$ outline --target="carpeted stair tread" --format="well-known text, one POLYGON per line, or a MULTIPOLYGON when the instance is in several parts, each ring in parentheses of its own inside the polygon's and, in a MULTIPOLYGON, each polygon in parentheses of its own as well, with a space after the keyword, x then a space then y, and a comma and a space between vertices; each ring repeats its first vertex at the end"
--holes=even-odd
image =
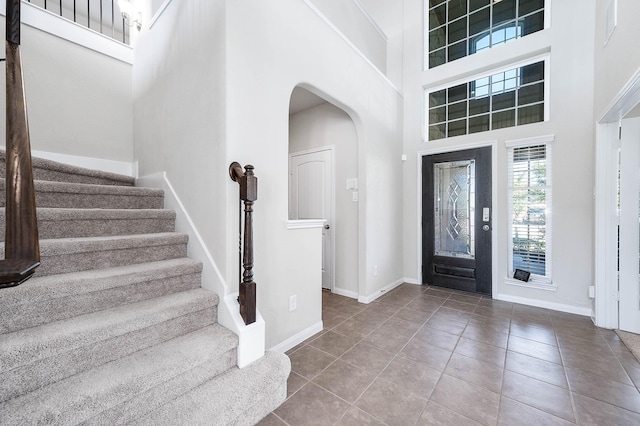
MULTIPOLYGON (((175 212, 170 210, 156 209, 82 209, 60 208, 37 208, 39 238, 43 239, 88 237, 93 236, 122 235, 171 232, 175 229, 175 212)), ((5 208, 0 208, 0 238, 4 239, 5 215, 5 208)))
MULTIPOLYGON (((35 276, 43 276, 94 269, 100 269, 163 260, 186 257, 188 236, 184 234, 172 233, 156 233, 150 234, 56 239, 40 240, 41 264, 36 271, 35 276)), ((4 255, 4 248, 0 246, 0 255, 4 255)))
POLYGON ((234 368, 198 387, 133 423, 137 425, 174 425, 178 424, 191 425, 253 425, 286 399, 286 380, 289 375, 291 366, 288 357, 282 353, 268 352, 263 358, 242 369, 234 368))
POLYGON ((221 326, 214 324, 103 365, 6 402, 0 406, 0 424, 75 424, 95 421, 99 418, 98 424, 126 424, 130 419, 144 414, 188 391, 232 367, 236 361, 237 336, 221 326))
POLYGON ((187 258, 179 258, 160 261, 109 268, 31 278, 27 284, 5 289, 0 293, 0 311, 3 319, 0 323, 0 334, 6 333, 72 317, 183 291, 199 288, 202 268, 201 262, 187 258))
MULTIPOLYGON (((36 207, 71 208, 87 209, 94 208, 117 209, 150 209, 163 208, 163 190, 151 188, 104 185, 58 182, 35 180, 34 184, 36 195, 36 207)), ((5 179, 0 179, 0 192, 5 193, 6 184, 5 179)), ((0 199, 0 207, 4 207, 5 200, 3 195, 0 199)))
POLYGON ((2 335, 0 342, 0 401, 6 400, 92 368, 212 324, 216 323, 218 296, 206 289, 196 289, 84 315, 2 335))
MULTIPOLYGON (((133 177, 70 165, 46 159, 36 157, 32 157, 32 165, 34 173, 34 178, 38 180, 57 181, 61 182, 94 184, 109 185, 134 186, 135 180, 133 177)), ((5 176, 6 150, 0 150, 0 176, 5 176)))

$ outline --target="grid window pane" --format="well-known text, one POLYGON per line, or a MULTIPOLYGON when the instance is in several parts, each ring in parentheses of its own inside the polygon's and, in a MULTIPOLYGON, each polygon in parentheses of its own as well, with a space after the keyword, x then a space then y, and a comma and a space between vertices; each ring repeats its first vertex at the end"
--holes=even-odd
POLYGON ((467 115, 467 101, 461 102, 449 105, 448 114, 447 120, 453 120, 468 116, 467 115))
POLYGON ((435 8, 429 11, 429 29, 433 29, 445 24, 446 22, 446 4, 442 4, 442 5, 435 8))
POLYGON ((449 0, 449 5, 448 12, 449 10, 449 15, 448 19, 451 21, 463 16, 467 13, 467 0, 449 0))
POLYGON ((542 11, 537 13, 533 14, 519 20, 519 26, 521 29, 521 36, 529 35, 530 34, 542 30, 544 27, 544 12, 542 11))
POLYGON ((429 93, 429 106, 430 108, 441 105, 445 105, 447 101, 446 97, 446 93, 447 93, 446 89, 442 89, 444 90, 429 93))
POLYGON ((481 116, 473 117, 469 118, 469 133, 475 133, 479 132, 488 131, 490 127, 490 116, 487 114, 481 116))
POLYGON ((427 132, 430 140, 459 135, 468 134, 544 121, 545 101, 544 61, 504 71, 444 89, 424 94, 427 101, 426 111, 428 122, 427 132))
POLYGON ((528 14, 532 12, 540 10, 544 8, 544 0, 519 0, 518 16, 523 16, 528 14))
POLYGON ((544 104, 539 104, 520 108, 518 110, 518 125, 521 125, 544 121, 544 104))
POLYGON ((429 67, 432 68, 439 65, 446 63, 446 50, 444 47, 443 49, 433 52, 429 53, 429 67))
POLYGON ((463 41, 456 44, 452 45, 449 46, 448 51, 448 55, 447 57, 449 62, 459 59, 465 56, 466 56, 466 41, 463 41))
POLYGON ((544 82, 539 83, 523 87, 518 91, 518 105, 524 105, 538 102, 543 101, 544 97, 544 82))
POLYGON ((544 79, 544 61, 522 67, 521 76, 521 84, 526 84, 534 82, 541 81, 544 79))
POLYGON ((469 16, 469 34, 472 35, 488 30, 491 27, 490 22, 490 8, 486 8, 474 13, 469 16))
POLYGON ((442 107, 435 108, 430 110, 429 113, 429 122, 432 123, 437 123, 446 121, 446 106, 442 106, 442 107))
POLYGON ((469 115, 471 116, 483 113, 489 112, 490 106, 490 98, 487 96, 482 98, 476 99, 469 99, 469 115))
POLYGON ((429 8, 426 12, 428 16, 428 28, 425 32, 425 50, 428 45, 428 52, 425 52, 425 67, 432 68, 466 56, 538 31, 544 28, 544 0, 434 0, 425 3, 425 7, 429 8), (446 47, 446 53, 439 51, 446 47))
POLYGON ((462 39, 467 39, 467 22, 466 18, 462 18, 449 24, 448 27, 448 38, 449 36, 448 43, 454 43, 462 39))
POLYGON ((446 137, 446 123, 441 124, 433 125, 429 126, 429 140, 434 140, 441 139, 446 137))
POLYGON ((515 107, 515 91, 509 91, 492 96, 492 109, 495 111, 515 107))
POLYGON ((469 0, 469 8, 470 12, 472 12, 481 8, 489 5, 490 4, 490 0, 469 0))
POLYGON ((466 99, 467 95, 467 83, 459 85, 447 89, 447 102, 451 103, 466 99))
POLYGON ((466 134, 466 119, 462 119, 464 120, 453 121, 455 122, 449 122, 448 125, 447 137, 451 137, 466 134))
POLYGON ((437 50, 446 46, 446 32, 445 27, 440 27, 440 28, 433 30, 429 32, 429 50, 432 51, 437 50))
POLYGON ((508 110, 506 111, 497 112, 492 115, 492 129, 497 129, 515 126, 515 110, 508 110))
POLYGON ((499 2, 493 2, 493 24, 496 25, 500 25, 500 24, 510 20, 515 19, 516 15, 516 0, 502 0, 499 2))

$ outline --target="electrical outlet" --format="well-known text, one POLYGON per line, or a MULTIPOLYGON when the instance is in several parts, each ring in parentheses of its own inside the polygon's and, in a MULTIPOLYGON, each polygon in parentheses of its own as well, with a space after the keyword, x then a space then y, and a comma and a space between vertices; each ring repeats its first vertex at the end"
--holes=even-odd
POLYGON ((295 311, 297 307, 297 295, 291 295, 289 301, 289 308, 290 312, 295 311))

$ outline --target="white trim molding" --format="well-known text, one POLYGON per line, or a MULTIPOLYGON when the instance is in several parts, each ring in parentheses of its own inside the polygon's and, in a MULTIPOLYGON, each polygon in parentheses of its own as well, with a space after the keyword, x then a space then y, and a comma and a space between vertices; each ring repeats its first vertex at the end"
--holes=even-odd
POLYGON ((322 228, 326 222, 326 219, 302 219, 298 220, 286 220, 286 228, 290 230, 318 228, 322 228))
POLYGON ((523 297, 503 294, 494 295, 494 299, 525 305, 536 307, 544 308, 556 311, 591 317, 592 313, 592 309, 587 307, 582 307, 545 301, 523 297))
POLYGON ((294 335, 282 342, 268 349, 270 351, 283 353, 293 348, 304 341, 313 336, 323 331, 323 323, 324 322, 320 321, 294 335))
POLYGON ((333 293, 354 299, 358 299, 358 293, 354 291, 343 289, 336 286, 334 286, 333 293))
POLYGON ((403 277, 375 292, 371 295, 367 296, 358 296, 358 302, 368 304, 392 290, 400 285, 404 282, 403 277))
POLYGON ((114 160, 110 160, 99 158, 87 157, 49 152, 45 151, 32 150, 32 156, 40 158, 50 160, 78 167, 99 170, 105 172, 114 173, 136 178, 137 168, 135 162, 130 162, 114 160))

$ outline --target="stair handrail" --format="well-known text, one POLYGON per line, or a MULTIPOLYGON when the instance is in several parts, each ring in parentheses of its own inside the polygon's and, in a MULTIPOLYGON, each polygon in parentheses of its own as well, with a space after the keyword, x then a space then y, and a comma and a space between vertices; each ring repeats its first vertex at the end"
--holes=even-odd
POLYGON ((6 0, 6 56, 5 60, 6 70, 6 154, 5 167, 6 171, 5 234, 5 259, 0 261, 0 288, 15 286, 30 278, 40 264, 40 252, 36 212, 34 183, 30 143, 20 48, 20 16, 21 0, 6 0))
POLYGON ((241 232, 242 258, 242 266, 244 270, 242 274, 242 279, 239 284, 239 295, 238 299, 240 306, 240 313, 246 326, 256 321, 256 284, 253 279, 253 268, 254 264, 253 251, 253 204, 257 199, 257 178, 254 174, 254 166, 250 165, 246 165, 243 172, 242 166, 237 162, 233 162, 229 167, 229 172, 231 179, 239 184, 240 190, 240 199, 244 204, 244 233, 241 232))

